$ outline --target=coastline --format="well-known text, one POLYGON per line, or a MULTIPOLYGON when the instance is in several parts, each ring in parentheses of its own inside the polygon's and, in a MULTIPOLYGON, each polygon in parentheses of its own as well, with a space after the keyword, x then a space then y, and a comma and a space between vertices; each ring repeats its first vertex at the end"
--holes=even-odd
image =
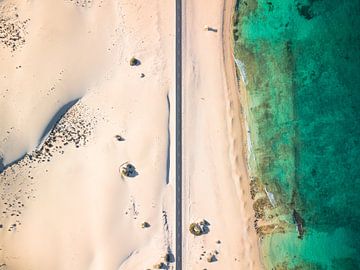
POLYGON ((255 214, 257 218, 257 231, 261 239, 261 250, 266 267, 270 269, 291 269, 295 268, 314 269, 354 269, 358 262, 357 249, 358 236, 356 222, 359 213, 348 209, 348 205, 358 203, 357 191, 348 179, 358 180, 359 166, 352 166, 359 155, 358 139, 360 128, 354 124, 359 112, 357 94, 353 89, 358 89, 360 81, 353 78, 352 74, 358 72, 358 51, 354 43, 342 43, 338 46, 340 40, 359 40, 360 36, 354 30, 360 22, 353 11, 359 5, 354 3, 337 3, 333 1, 310 4, 305 6, 288 1, 277 3, 250 1, 245 2, 239 1, 236 11, 234 30, 234 49, 239 71, 239 85, 245 125, 246 118, 252 132, 247 134, 253 147, 248 147, 248 161, 255 214), (246 65, 247 85, 240 77, 246 75, 241 62, 246 65), (330 248, 335 241, 339 249, 330 248), (336 22, 342 22, 340 30, 336 22), (339 96, 343 101, 338 103, 339 96), (327 31, 321 31, 326 27, 327 31))
POLYGON ((234 1, 200 1, 188 0, 185 5, 184 28, 184 55, 183 70, 185 91, 183 99, 184 103, 184 140, 183 160, 184 172, 184 191, 186 195, 184 210, 184 223, 189 224, 200 218, 205 218, 211 224, 210 233, 196 239, 190 236, 186 236, 186 253, 182 255, 189 269, 196 265, 211 269, 262 269, 258 245, 258 238, 253 226, 255 221, 249 187, 250 183, 245 160, 246 148, 242 126, 239 96, 237 88, 234 64, 232 58, 231 29, 234 1), (200 254, 210 248, 219 250, 218 261, 212 266, 203 261, 200 254), (213 30, 208 31, 204 30, 204 24, 213 30), (203 6, 207 6, 207 12, 203 12, 203 6), (219 239, 221 244, 214 245, 219 239))
MULTIPOLYGON (((251 171, 250 160, 252 153, 251 148, 250 127, 249 127, 247 110, 248 106, 248 96, 246 90, 246 78, 242 78, 244 76, 241 72, 242 80, 239 80, 237 73, 237 67, 235 62, 234 47, 235 43, 233 33, 234 19, 236 0, 232 0, 228 1, 225 1, 223 29, 223 49, 225 74, 227 85, 229 103, 227 108, 228 112, 231 116, 227 119, 236 119, 235 124, 233 120, 229 126, 232 126, 229 129, 233 138, 238 138, 242 142, 236 149, 232 149, 232 151, 240 151, 242 159, 237 159, 235 164, 236 168, 239 168, 239 173, 242 174, 241 181, 241 188, 243 192, 243 196, 242 200, 245 200, 247 205, 246 210, 251 217, 251 226, 253 226, 255 220, 254 217, 253 200, 251 199, 250 188, 250 177, 251 171)), ((265 267, 261 247, 261 239, 256 234, 257 252, 254 252, 254 256, 259 257, 259 264, 263 268, 265 267)))
POLYGON ((254 217, 259 213, 258 207, 262 208, 260 211, 271 211, 272 209, 267 207, 265 203, 260 202, 257 206, 257 202, 264 199, 270 203, 269 197, 263 182, 258 178, 256 154, 253 148, 255 144, 253 142, 259 139, 253 136, 257 135, 251 132, 250 97, 247 88, 248 83, 245 63, 235 57, 235 43, 233 31, 234 27, 234 16, 236 13, 235 7, 237 0, 232 0, 231 3, 232 8, 229 11, 231 19, 230 23, 228 23, 229 29, 228 28, 229 37, 224 37, 224 45, 228 40, 227 48, 227 52, 225 53, 224 64, 227 65, 227 71, 226 73, 228 82, 231 87, 229 87, 230 91, 234 91, 235 99, 238 103, 238 112, 240 124, 241 125, 238 131, 240 133, 242 143, 241 148, 242 156, 245 162, 246 180, 247 185, 244 185, 244 189, 251 193, 247 201, 251 207, 248 211, 252 216, 251 226, 255 224, 258 253, 261 269, 266 269, 272 266, 270 252, 270 244, 272 240, 272 233, 277 232, 277 225, 283 225, 278 219, 270 220, 259 219, 254 217), (241 70, 235 60, 239 60, 242 66, 241 70), (267 239, 266 246, 262 241, 267 239))

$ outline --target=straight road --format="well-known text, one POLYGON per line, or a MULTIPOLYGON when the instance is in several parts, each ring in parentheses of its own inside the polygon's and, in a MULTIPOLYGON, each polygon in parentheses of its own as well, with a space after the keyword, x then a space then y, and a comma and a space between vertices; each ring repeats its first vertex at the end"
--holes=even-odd
POLYGON ((176 216, 175 220, 176 224, 176 257, 175 261, 177 270, 182 270, 182 35, 182 0, 176 0, 176 67, 175 71, 176 73, 176 216))

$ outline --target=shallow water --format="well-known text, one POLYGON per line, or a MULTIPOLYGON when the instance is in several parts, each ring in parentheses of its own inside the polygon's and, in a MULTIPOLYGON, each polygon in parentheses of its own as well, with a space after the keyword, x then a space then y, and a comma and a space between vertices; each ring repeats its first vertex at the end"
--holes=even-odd
POLYGON ((235 35, 236 40, 235 55, 245 66, 246 71, 247 91, 250 101, 248 111, 253 151, 256 161, 251 163, 252 173, 274 194, 278 206, 274 209, 267 208, 266 221, 278 224, 286 224, 284 233, 273 233, 264 237, 262 244, 267 269, 360 269, 360 195, 360 16, 360 1, 308 0, 290 0, 256 1, 237 1, 238 20, 235 35), (297 238, 297 232, 292 220, 292 209, 297 210, 304 220, 306 232, 302 240, 297 238), (277 218, 269 218, 270 213, 277 218))

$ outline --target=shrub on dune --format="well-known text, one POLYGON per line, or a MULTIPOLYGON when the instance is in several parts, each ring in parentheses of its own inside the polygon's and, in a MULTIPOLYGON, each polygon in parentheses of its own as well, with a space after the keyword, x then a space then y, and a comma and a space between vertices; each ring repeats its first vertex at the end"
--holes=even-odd
POLYGON ((202 234, 202 230, 200 225, 196 223, 191 223, 189 227, 189 231, 194 235, 196 236, 200 236, 202 234))

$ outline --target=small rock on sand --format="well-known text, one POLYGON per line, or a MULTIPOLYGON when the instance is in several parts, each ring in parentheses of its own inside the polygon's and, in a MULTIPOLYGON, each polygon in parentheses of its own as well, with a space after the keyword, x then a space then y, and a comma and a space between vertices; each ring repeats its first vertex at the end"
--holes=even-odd
POLYGON ((151 225, 147 222, 143 222, 141 226, 143 228, 149 228, 150 226, 151 225))
POLYGON ((116 135, 115 138, 119 141, 125 141, 125 137, 124 139, 121 135, 116 135))
POLYGON ((134 57, 133 56, 130 60, 130 66, 136 66, 140 65, 140 61, 134 57))
POLYGON ((217 261, 217 259, 215 255, 211 253, 210 253, 208 257, 207 256, 207 261, 210 263, 217 261))

